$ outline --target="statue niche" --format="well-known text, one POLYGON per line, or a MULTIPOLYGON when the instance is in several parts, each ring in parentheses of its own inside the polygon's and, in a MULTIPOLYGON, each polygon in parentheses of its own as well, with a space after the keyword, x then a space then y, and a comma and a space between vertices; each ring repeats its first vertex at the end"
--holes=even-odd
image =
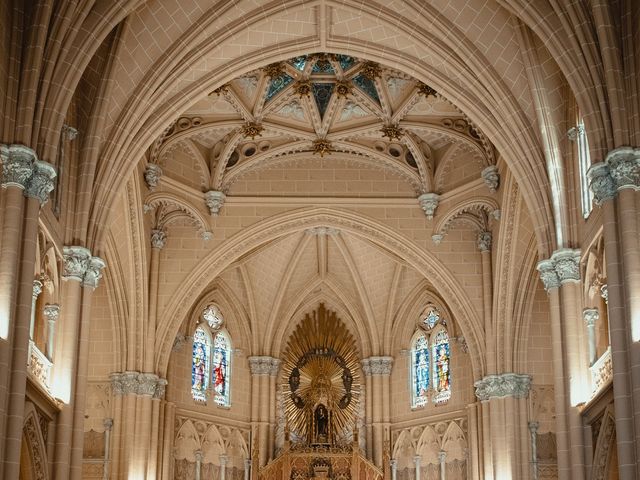
POLYGON ((316 444, 325 444, 329 443, 329 413, 327 409, 323 404, 319 404, 315 409, 314 418, 314 439, 316 444))

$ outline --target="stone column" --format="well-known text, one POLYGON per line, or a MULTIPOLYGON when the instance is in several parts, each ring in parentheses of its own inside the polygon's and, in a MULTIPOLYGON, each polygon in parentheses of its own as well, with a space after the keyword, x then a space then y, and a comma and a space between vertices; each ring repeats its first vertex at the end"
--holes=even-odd
POLYGON ((105 450, 103 470, 103 480, 108 480, 109 478, 110 459, 111 453, 111 447, 110 442, 111 432, 113 425, 113 418, 107 418, 104 420, 105 434, 105 450))
POLYGON ((587 377, 586 354, 584 350, 581 323, 579 316, 580 290, 580 251, 566 248, 562 248, 554 252, 549 260, 558 280, 560 293, 560 299, 562 334, 564 357, 566 361, 564 374, 565 386, 569 402, 566 409, 569 438, 571 466, 571 479, 580 480, 584 479, 585 451, 584 429, 581 414, 577 406, 587 400, 589 392, 587 377))
POLYGON ((537 455, 537 432, 539 424, 534 421, 530 421, 532 422, 528 422, 528 427, 530 432, 531 444, 531 462, 532 476, 532 480, 538 480, 537 455))
POLYGON ((638 191, 640 187, 640 148, 622 147, 609 152, 603 162, 592 165, 588 172, 589 182, 595 201, 603 210, 603 231, 607 268, 607 292, 608 314, 613 371, 613 386, 615 401, 616 435, 619 472, 620 479, 625 480, 640 477, 640 321, 640 251, 638 217, 638 191))
POLYGON ((219 456, 220 466, 220 475, 219 480, 226 480, 226 468, 228 461, 228 456, 224 454, 220 454, 219 456))
POLYGON ((269 379, 269 415, 268 444, 268 460, 274 459, 276 441, 275 443, 276 425, 276 402, 277 378, 281 363, 279 359, 273 358, 271 364, 269 379))
POLYGON ((36 306, 37 300, 42 291, 43 286, 42 282, 37 279, 33 281, 33 290, 31 311, 30 320, 29 332, 29 336, 30 340, 34 340, 35 325, 36 313, 36 306))
POLYGON ((492 311, 493 297, 492 258, 491 254, 492 238, 491 232, 487 231, 478 232, 477 245, 481 255, 482 269, 482 282, 483 304, 485 339, 485 356, 487 364, 487 373, 492 374, 496 373, 496 353, 492 311))
POLYGON ((201 478, 201 467, 203 458, 203 454, 201 450, 196 450, 194 453, 196 462, 195 475, 195 480, 200 480, 201 478))
POLYGON ((78 328, 77 353, 77 362, 71 374, 75 376, 74 387, 72 391, 73 399, 70 405, 73 409, 73 427, 70 458, 71 478, 75 480, 80 480, 82 473, 83 441, 84 437, 84 418, 86 398, 86 389, 89 358, 89 343, 91 312, 91 299, 93 291, 97 288, 102 275, 102 271, 105 266, 104 261, 98 257, 92 257, 88 260, 81 284, 82 288, 79 316, 76 320, 79 324, 78 328))
POLYGON ((584 321, 587 331, 588 345, 589 357, 589 366, 593 365, 597 359, 596 342, 596 333, 595 329, 596 323, 599 318, 599 313, 597 309, 584 309, 583 312, 583 317, 584 321))
POLYGON ((485 408, 488 404, 490 413, 490 425, 493 478, 497 480, 505 478, 518 478, 517 454, 520 441, 517 433, 518 429, 516 423, 520 417, 517 408, 526 408, 524 402, 515 402, 516 399, 523 399, 527 397, 529 392, 531 379, 529 375, 510 373, 505 373, 498 375, 489 375, 475 383, 476 395, 485 408))
MULTIPOLYGON (((4 432, 4 445, 0 445, 0 450, 4 447, 4 478, 18 478, 24 418, 24 398, 26 390, 30 327, 34 293, 33 277, 37 245, 39 210, 48 200, 53 187, 53 181, 56 175, 53 167, 47 163, 36 160, 34 152, 28 149, 24 158, 31 161, 31 171, 22 191, 24 207, 19 209, 23 216, 17 221, 21 223, 21 234, 18 239, 21 250, 12 260, 18 264, 17 272, 17 285, 9 288, 15 291, 15 307, 9 321, 9 347, 8 356, 0 352, 0 361, 3 365, 6 359, 10 359, 11 365, 8 378, 8 394, 5 398, 0 392, 0 410, 3 406, 6 397, 6 424, 4 432)), ((9 149, 1 148, 0 152, 3 162, 3 180, 12 175, 11 149, 24 147, 12 145, 9 149)), ((3 229, 12 227, 5 218, 3 229)), ((5 210, 10 207, 5 203, 5 210)), ((2 250, 6 249, 3 242, 2 250)), ((12 246, 8 245, 9 249, 13 250, 12 246)), ((0 325, 0 332, 4 329, 0 325)), ((10 200, 8 194, 6 200, 10 200)))
POLYGON ((570 475, 570 459, 569 438, 567 418, 567 392, 565 384, 565 368, 563 335, 560 308, 560 296, 559 292, 560 282, 552 260, 542 260, 537 266, 542 281, 549 298, 551 327, 551 339, 554 373, 554 393, 556 416, 555 420, 556 434, 558 480, 567 480, 570 475))
POLYGON ((415 469, 415 480, 420 480, 421 474, 421 455, 417 455, 413 457, 413 458, 415 469))
POLYGON ((251 465, 252 461, 251 458, 245 458, 244 463, 244 480, 250 480, 251 472, 251 465))
POLYGON ((469 462, 471 463, 468 469, 471 479, 480 479, 480 454, 479 456, 480 449, 478 417, 478 403, 467 405, 468 433, 468 443, 470 454, 469 462))
POLYGON ((442 450, 438 453, 439 464, 440 470, 440 480, 445 480, 446 474, 446 452, 442 450))
POLYGON ((371 368, 369 359, 365 359, 361 361, 364 376, 365 390, 365 420, 366 442, 366 456, 369 460, 373 460, 373 436, 372 417, 373 411, 372 407, 373 397, 373 388, 371 376, 371 368))
POLYGON ((162 458, 162 467, 161 480, 170 480, 172 476, 173 449, 174 439, 175 404, 171 402, 165 402, 165 409, 163 435, 162 458))
POLYGON ((384 421, 385 415, 384 407, 389 408, 389 377, 393 363, 393 357, 385 356, 373 356, 368 359, 371 373, 372 393, 373 400, 372 411, 373 451, 373 461, 378 466, 382 468, 385 436, 385 425, 384 421))
POLYGON ((254 432, 253 439, 254 445, 258 446, 258 464, 260 467, 265 466, 269 457, 268 451, 269 439, 269 418, 270 406, 269 377, 275 365, 279 365, 279 360, 268 356, 253 356, 248 358, 252 377, 252 423, 254 432))
POLYGON ((47 322, 47 341, 46 346, 45 353, 48 359, 52 361, 54 356, 55 342, 55 333, 56 323, 59 317, 60 311, 60 306, 56 304, 46 304, 43 310, 44 316, 47 322))
POLYGON ((396 459, 392 459, 390 460, 391 480, 397 480, 397 461, 396 459))

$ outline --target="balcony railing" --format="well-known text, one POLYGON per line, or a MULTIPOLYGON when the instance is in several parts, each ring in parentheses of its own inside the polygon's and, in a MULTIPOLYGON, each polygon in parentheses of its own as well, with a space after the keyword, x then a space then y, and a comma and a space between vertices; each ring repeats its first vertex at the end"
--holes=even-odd
POLYGON ((29 346, 29 352, 27 365, 29 374, 42 385, 45 389, 49 390, 50 382, 50 378, 52 366, 52 362, 41 352, 34 342, 30 339, 29 346))
POLYGON ((592 394, 596 394, 601 389, 612 381, 613 375, 612 370, 611 347, 610 346, 601 356, 590 368, 592 389, 592 394))

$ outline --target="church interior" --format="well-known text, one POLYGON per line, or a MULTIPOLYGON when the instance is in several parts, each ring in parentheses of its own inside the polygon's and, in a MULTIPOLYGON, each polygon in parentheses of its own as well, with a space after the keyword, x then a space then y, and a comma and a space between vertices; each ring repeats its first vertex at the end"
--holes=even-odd
POLYGON ((639 480, 640 474, 640 2, 628 0, 46 0, 0 1, 0 282, 0 478, 26 480, 546 480, 639 480))

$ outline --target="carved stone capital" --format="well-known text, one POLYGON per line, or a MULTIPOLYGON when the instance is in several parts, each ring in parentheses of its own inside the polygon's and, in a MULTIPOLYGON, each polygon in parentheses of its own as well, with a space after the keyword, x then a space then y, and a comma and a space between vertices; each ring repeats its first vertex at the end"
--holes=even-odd
POLYGON ((371 368, 369 359, 363 359, 361 362, 362 367, 364 375, 366 376, 370 376, 371 374, 371 368))
POLYGON ((537 266, 546 291, 559 286, 567 282, 578 282, 580 279, 580 250, 576 250, 567 248, 557 250, 553 253, 550 259, 540 261, 537 266))
POLYGON ((76 139, 78 134, 78 130, 75 128, 69 125, 65 124, 63 124, 62 128, 62 132, 65 139, 69 141, 72 141, 76 139))
POLYGON ((220 465, 224 467, 225 466, 227 465, 229 459, 228 455, 224 454, 219 454, 219 459, 220 465))
POLYGON ((418 201, 426 216, 429 220, 433 219, 436 210, 439 203, 440 196, 435 193, 426 193, 418 196, 418 201))
POLYGON ((33 282, 33 298, 36 300, 41 293, 43 288, 43 284, 40 280, 36 279, 33 282))
POLYGON ((167 239, 167 235, 165 231, 161 229, 152 229, 150 239, 152 247, 158 249, 163 249, 166 244, 167 239))
POLYGON ((601 287, 600 292, 601 290, 601 296, 605 301, 606 304, 608 304, 608 284, 603 284, 601 287))
POLYGON ((25 146, 17 144, 5 145, 0 145, 0 158, 2 162, 2 178, 1 182, 3 187, 11 186, 15 186, 22 189, 26 188, 33 171, 33 166, 37 159, 35 151, 25 146))
POLYGON ((224 204, 226 196, 222 191, 212 191, 205 192, 205 202, 210 211, 211 215, 215 216, 219 214, 220 210, 224 204))
POLYGON ((594 327, 597 322, 599 319, 599 311, 593 308, 583 309, 583 319, 587 327, 594 327))
POLYGON ((279 359, 268 356, 252 356, 248 358, 250 369, 251 375, 271 375, 272 370, 276 367, 276 373, 280 363, 279 359))
POLYGON ((562 284, 568 281, 577 282, 580 280, 580 250, 564 248, 555 251, 551 257, 553 263, 561 285, 562 284))
POLYGON ((103 422, 103 425, 106 431, 110 431, 112 429, 113 425, 113 419, 111 418, 105 418, 103 422))
POLYGON ((46 304, 43 309, 43 314, 45 318, 46 318, 48 322, 55 322, 58 320, 60 312, 60 306, 57 304, 46 304))
POLYGON ((531 381, 532 376, 512 373, 506 373, 499 375, 490 375, 474 383, 476 390, 476 397, 481 401, 487 401, 492 398, 510 397, 519 398, 523 398, 527 397, 530 389, 531 381))
POLYGON ((167 383, 165 379, 160 378, 156 375, 151 373, 143 373, 132 371, 126 371, 128 372, 114 373, 110 374, 112 389, 115 395, 131 395, 150 396, 154 398, 161 398, 164 396, 167 383))
POLYGON ((154 190, 158 185, 161 178, 163 174, 161 167, 159 165, 152 163, 148 163, 145 169, 144 176, 145 182, 150 190, 154 190))
POLYGON ((393 363, 393 357, 387 356, 373 356, 368 358, 371 375, 390 375, 392 369, 393 363))
POLYGON ((590 187, 593 193, 596 204, 599 205, 606 201, 614 198, 620 190, 627 189, 640 190, 640 148, 624 147, 620 147, 609 152, 606 157, 604 162, 593 164, 589 169, 587 173, 590 187))
POLYGON ((478 249, 482 252, 486 252, 491 250, 492 240, 492 233, 489 231, 482 231, 478 233, 477 240, 477 245, 478 249))
POLYGON ((554 267, 552 260, 541 260, 537 265, 537 270, 539 271, 541 280, 542 280, 544 287, 547 292, 552 289, 560 287, 560 282, 554 267))
POLYGON ((63 246, 63 262, 64 260, 63 278, 76 280, 82 282, 92 257, 89 249, 79 246, 63 246))
POLYGON ((490 165, 481 172, 481 176, 485 184, 491 192, 496 192, 499 186, 500 178, 498 171, 497 166, 493 165, 490 165))
POLYGON ((529 431, 533 434, 537 433, 537 431, 539 427, 539 423, 536 421, 529 421, 528 424, 529 431))
POLYGON ((200 464, 202 463, 203 459, 203 452, 200 450, 195 450, 194 452, 194 456, 197 463, 200 464))
POLYGON ((31 175, 27 182, 25 192, 25 196, 39 199, 40 205, 44 205, 49 200, 49 195, 54 188, 54 181, 56 177, 56 173, 53 166, 43 161, 36 160, 33 165, 33 170, 31 175))
POLYGON ((278 373, 280 368, 281 362, 279 359, 275 358, 272 359, 271 368, 269 374, 272 376, 277 376, 278 373))
POLYGON ((99 281, 102 277, 102 270, 105 268, 106 264, 102 258, 98 257, 92 257, 90 261, 84 276, 82 283, 83 287, 89 287, 94 289, 98 287, 99 281))

